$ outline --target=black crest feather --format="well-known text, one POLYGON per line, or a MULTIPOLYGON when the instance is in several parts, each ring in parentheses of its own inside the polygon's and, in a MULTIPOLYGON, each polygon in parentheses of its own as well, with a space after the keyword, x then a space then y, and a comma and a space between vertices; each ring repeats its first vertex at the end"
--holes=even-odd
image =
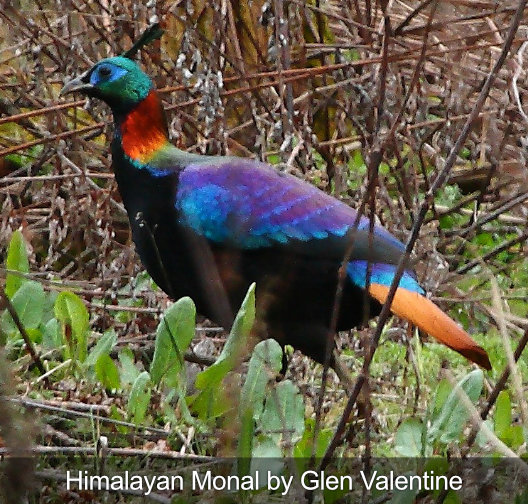
POLYGON ((133 45, 133 46, 123 53, 121 56, 131 59, 133 59, 138 51, 151 42, 160 38, 164 32, 164 29, 161 27, 159 22, 157 22, 148 27, 143 33, 140 37, 133 45))

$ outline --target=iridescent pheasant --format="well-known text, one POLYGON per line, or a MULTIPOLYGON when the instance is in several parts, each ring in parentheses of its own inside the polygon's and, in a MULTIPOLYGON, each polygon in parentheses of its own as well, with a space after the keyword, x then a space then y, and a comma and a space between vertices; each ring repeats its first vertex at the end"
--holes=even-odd
MULTIPOLYGON (((63 88, 63 94, 75 91, 103 100, 112 108, 116 132, 112 143, 113 169, 130 222, 135 245, 145 267, 157 284, 174 299, 188 295, 195 301, 199 313, 229 329, 250 283, 257 282, 257 320, 253 330, 258 337, 273 337, 282 344, 289 344, 318 361, 324 363, 339 270, 350 243, 353 248, 346 266, 346 275, 336 330, 348 329, 363 323, 366 312, 370 317, 378 315, 388 293, 405 246, 383 228, 376 225, 371 236, 367 217, 357 218, 356 210, 307 183, 255 160, 232 157, 210 157, 183 152, 170 143, 162 103, 149 78, 132 59, 120 56, 102 60, 63 88)), ((410 269, 402 276, 391 307, 392 312, 408 320, 449 347, 487 369, 491 368, 487 354, 469 335, 427 298, 410 269)), ((340 371, 333 351, 329 362, 340 371)))

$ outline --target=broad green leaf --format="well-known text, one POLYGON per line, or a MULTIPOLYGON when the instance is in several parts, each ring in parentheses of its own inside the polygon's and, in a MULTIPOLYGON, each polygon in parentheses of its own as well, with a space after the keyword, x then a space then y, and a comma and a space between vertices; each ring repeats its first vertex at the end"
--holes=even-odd
POLYGON ((139 369, 135 365, 133 352, 129 348, 125 348, 118 353, 118 358, 121 365, 120 370, 121 383, 133 384, 139 375, 140 373, 139 369))
POLYGON ((54 312, 54 307, 56 299, 59 293, 55 291, 49 291, 45 292, 45 296, 43 312, 43 316, 41 322, 42 324, 46 325, 50 320, 55 319, 54 312))
MULTIPOLYGON (((24 273, 29 273, 29 265, 25 242, 20 230, 16 230, 12 235, 9 245, 6 262, 6 269, 24 273)), ((7 273, 5 291, 9 298, 12 298, 16 292, 27 280, 20 276, 11 273, 7 273)))
POLYGON ((138 376, 134 382, 130 394, 127 409, 129 415, 134 423, 139 424, 144 420, 145 416, 151 396, 150 377, 149 372, 144 371, 138 375, 138 376))
POLYGON ((243 415, 248 410, 252 410, 252 417, 256 420, 260 417, 264 404, 264 400, 266 391, 266 387, 269 381, 274 379, 281 369, 282 363, 282 350, 279 344, 273 339, 269 339, 256 344, 250 360, 246 379, 242 389, 240 400, 240 409, 243 415))
POLYGON ((62 344, 61 329, 59 321, 55 318, 51 318, 44 326, 43 337, 43 345, 47 348, 52 349, 59 348, 62 344))
POLYGON ((62 329, 63 337, 69 351, 66 357, 76 359, 82 362, 85 360, 87 351, 87 334, 89 326, 89 314, 83 302, 78 296, 71 292, 67 291, 63 291, 57 297, 54 308, 56 317, 62 325, 62 329))
POLYGON ((215 363, 205 370, 197 375, 195 384, 197 388, 203 390, 209 387, 214 387, 218 385, 226 375, 235 365, 239 360, 246 349, 247 340, 255 318, 255 284, 252 284, 249 289, 234 322, 232 329, 228 338, 220 355, 215 363))
MULTIPOLYGON (((486 433, 481 429, 480 428, 475 439, 475 443, 478 447, 483 448, 487 447, 489 444, 489 437, 487 433, 486 433)), ((492 420, 488 418, 488 419, 484 421, 484 425, 492 432, 493 432, 493 424, 492 420)))
POLYGON ((283 455, 281 449, 275 441, 268 437, 261 437, 255 439, 251 461, 251 472, 255 477, 258 473, 258 488, 267 488, 268 474, 277 475, 284 474, 284 468, 285 464, 283 455))
POLYGON ((157 385, 163 379, 168 386, 172 387, 176 387, 180 380, 180 374, 183 368, 184 361, 183 356, 195 334, 195 322, 196 310, 193 301, 188 297, 184 297, 171 305, 166 311, 163 318, 159 324, 157 330, 153 360, 150 368, 150 372, 153 383, 157 385))
POLYGON ((44 290, 39 283, 32 281, 25 281, 12 297, 12 304, 24 328, 29 329, 36 329, 42 320, 45 298, 44 290))
POLYGON ((229 387, 224 387, 222 383, 220 383, 215 386, 209 385, 207 386, 197 394, 189 399, 188 404, 192 411, 197 414, 201 420, 211 420, 219 417, 225 414, 234 407, 232 398, 228 392, 229 387))
POLYGON ((315 428, 315 421, 312 417, 305 419, 305 429, 302 438, 295 446, 293 455, 296 461, 298 467, 301 472, 306 469, 310 458, 313 453, 317 460, 321 459, 324 455, 334 434, 333 430, 328 428, 319 430, 316 437, 314 432, 315 428), (314 450, 314 440, 316 444, 314 450))
POLYGON ((43 334, 42 336, 42 332, 39 328, 33 329, 35 328, 30 328, 25 330, 28 336, 31 341, 37 344, 41 344, 42 342, 43 334))
POLYGON ((395 439, 395 449, 401 456, 408 457, 419 457, 424 455, 424 448, 422 440, 423 432, 423 424, 419 419, 413 418, 408 418, 401 423, 396 432, 395 439))
POLYGON ((304 403, 297 387, 289 380, 284 380, 278 384, 267 396, 266 403, 259 422, 263 433, 278 442, 282 437, 282 441, 289 441, 292 445, 301 439, 304 431, 304 403))
POLYGON ((512 425, 512 409, 510 397, 508 391, 502 390, 497 398, 494 419, 494 430, 499 439, 509 447, 516 449, 524 443, 523 429, 521 425, 512 425))
POLYGON ((0 330, 3 336, 6 340, 6 342, 8 338, 14 338, 19 337, 18 332, 14 323, 11 316, 7 310, 4 310, 0 317, 0 330))
POLYGON ((517 450, 521 445, 525 443, 524 431, 523 426, 519 425, 511 425, 509 432, 509 446, 515 450, 517 450))
POLYGON ((447 379, 442 379, 438 384, 435 391, 434 397, 434 401, 433 416, 437 416, 440 412, 444 404, 452 390, 452 386, 447 379))
POLYGON ((350 493, 348 484, 343 483, 343 485, 339 485, 339 487, 335 489, 330 490, 329 488, 324 488, 323 492, 324 504, 330 504, 346 502, 345 497, 350 493))
POLYGON ((99 359, 103 355, 109 355, 113 348, 117 342, 117 335, 113 327, 104 333, 99 339, 96 344, 92 349, 89 354, 84 363, 85 367, 94 366, 99 359))
MULTIPOLYGON (((253 458, 256 459, 282 459, 282 454, 280 449, 277 444, 273 442, 270 438, 266 438, 262 441, 257 443, 253 451, 253 458)), ((262 461, 266 463, 270 462, 267 460, 262 461)), ((280 464, 282 468, 282 461, 280 464)), ((253 469, 253 462, 252 467, 253 469)))
POLYGON ((450 463, 446 457, 436 456, 429 456, 426 460, 425 464, 423 467, 423 473, 432 472, 436 475, 445 475, 449 472, 450 468, 450 463))
POLYGON ((479 369, 473 371, 460 380, 453 389, 444 403, 439 414, 434 420, 428 434, 429 437, 434 440, 439 440, 444 443, 449 443, 459 439, 469 415, 466 407, 461 399, 461 394, 465 393, 472 403, 476 403, 482 390, 483 384, 483 372, 479 369))
POLYGON ((117 367, 111 357, 107 354, 103 353, 99 357, 96 362, 94 368, 96 376, 100 383, 107 389, 120 389, 120 384, 119 373, 117 367))
POLYGON ((235 319, 231 332, 217 361, 207 369, 197 375, 195 383, 196 388, 200 390, 195 396, 190 399, 189 404, 202 420, 211 419, 221 415, 230 409, 232 405, 225 393, 221 383, 240 360, 246 349, 247 341, 255 316, 255 284, 252 284, 235 319))
POLYGON ((512 422, 510 396, 506 390, 502 390, 497 397, 494 419, 495 434, 505 443, 508 436, 512 422))

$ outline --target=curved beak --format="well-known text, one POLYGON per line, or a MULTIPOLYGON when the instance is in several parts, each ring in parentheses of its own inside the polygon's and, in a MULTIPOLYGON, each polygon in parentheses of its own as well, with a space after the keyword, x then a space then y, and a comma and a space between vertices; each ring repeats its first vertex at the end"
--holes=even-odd
POLYGON ((70 93, 78 91, 82 91, 86 92, 88 90, 93 88, 93 86, 89 81, 90 69, 88 71, 73 79, 66 83, 59 93, 59 96, 63 96, 70 93))

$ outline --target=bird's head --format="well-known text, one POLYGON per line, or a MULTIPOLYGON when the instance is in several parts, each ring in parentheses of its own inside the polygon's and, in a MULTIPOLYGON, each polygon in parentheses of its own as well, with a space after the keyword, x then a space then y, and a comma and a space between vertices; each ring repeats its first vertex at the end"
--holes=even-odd
POLYGON ((114 111, 123 112, 130 110, 147 97, 154 84, 134 61, 126 57, 118 56, 101 60, 84 73, 70 81, 63 87, 60 93, 62 95, 78 91, 89 96, 98 98, 106 102, 114 111))

